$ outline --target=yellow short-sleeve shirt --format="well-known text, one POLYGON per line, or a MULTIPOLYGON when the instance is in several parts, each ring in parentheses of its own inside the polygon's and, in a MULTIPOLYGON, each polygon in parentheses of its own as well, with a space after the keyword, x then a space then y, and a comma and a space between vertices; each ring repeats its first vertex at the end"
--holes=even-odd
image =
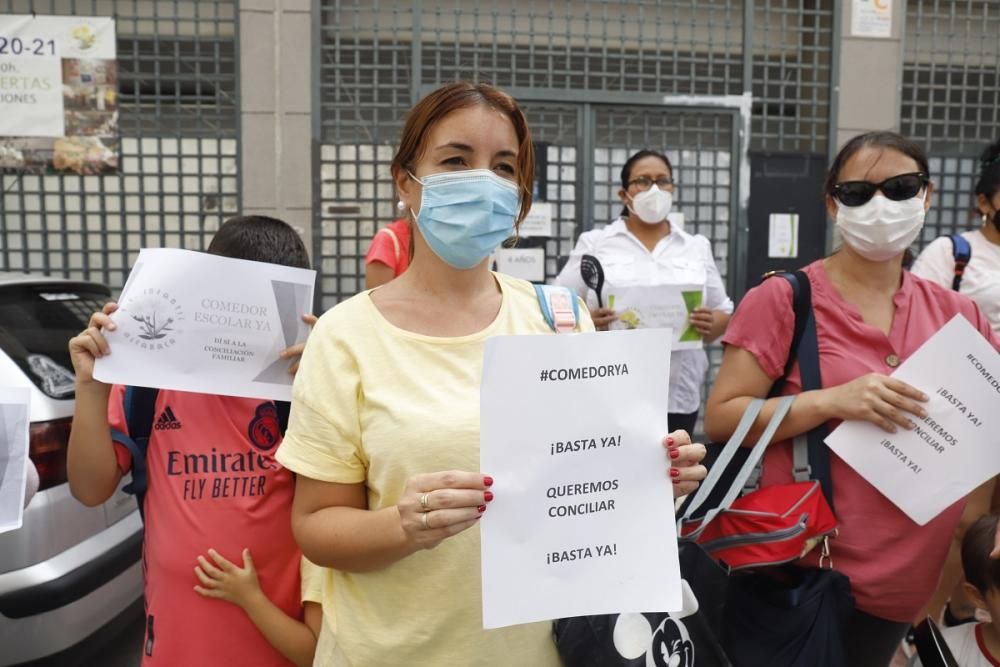
POLYGON ((301 594, 301 601, 303 605, 307 602, 322 604, 323 596, 324 581, 328 572, 327 568, 320 567, 314 564, 302 556, 300 564, 301 594))
MULTIPOLYGON (((294 472, 320 481, 367 484, 369 508, 376 510, 397 504, 407 480, 414 475, 451 469, 479 470, 479 390, 485 341, 493 335, 550 334, 531 283, 495 273, 502 292, 502 305, 493 323, 477 334, 451 338, 430 337, 396 328, 379 313, 367 291, 341 303, 322 316, 313 331, 295 381, 289 428, 276 458, 294 472)), ((354 667, 433 665, 559 665, 549 622, 486 631, 482 628, 479 530, 477 525, 428 551, 418 552, 380 571, 359 574, 332 571, 323 592, 324 618, 346 660, 354 667)), ((581 331, 593 331, 593 324, 581 302, 581 331)))

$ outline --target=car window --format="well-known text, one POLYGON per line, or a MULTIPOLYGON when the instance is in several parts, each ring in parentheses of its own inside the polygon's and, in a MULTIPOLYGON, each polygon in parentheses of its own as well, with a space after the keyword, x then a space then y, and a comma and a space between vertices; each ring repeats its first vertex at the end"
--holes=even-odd
POLYGON ((74 392, 74 376, 67 346, 69 339, 85 328, 91 314, 109 300, 111 293, 100 291, 95 285, 41 284, 0 286, 0 350, 11 358, 41 391, 54 398, 64 399, 72 397, 74 392))

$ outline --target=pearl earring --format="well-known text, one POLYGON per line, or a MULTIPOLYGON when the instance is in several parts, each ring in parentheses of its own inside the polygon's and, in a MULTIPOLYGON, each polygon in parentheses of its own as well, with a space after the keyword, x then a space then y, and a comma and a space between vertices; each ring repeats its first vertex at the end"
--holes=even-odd
POLYGON ((402 200, 401 200, 397 202, 396 207, 398 211, 402 212, 405 208, 406 206, 402 200))

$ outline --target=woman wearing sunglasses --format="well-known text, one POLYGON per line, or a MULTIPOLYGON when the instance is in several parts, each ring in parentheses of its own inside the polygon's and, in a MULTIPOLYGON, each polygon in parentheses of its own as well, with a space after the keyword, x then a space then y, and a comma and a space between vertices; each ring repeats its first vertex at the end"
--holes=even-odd
MULTIPOLYGON (((583 233, 555 283, 571 288, 586 300, 597 329, 606 330, 618 316, 609 303, 601 303, 597 294, 588 288, 581 275, 581 258, 585 255, 595 256, 601 264, 607 285, 618 287, 642 285, 690 284, 703 286, 703 305, 692 312, 691 323, 706 342, 713 342, 724 332, 733 308, 715 262, 709 240, 705 236, 688 233, 677 222, 667 219, 673 205, 674 182, 672 165, 666 155, 648 150, 642 150, 632 155, 621 169, 621 187, 618 194, 624 206, 620 216, 604 228, 583 233)), ((705 351, 696 349, 676 351, 671 354, 668 417, 670 428, 693 432, 701 403, 701 389, 709 363, 705 351)))
MULTIPOLYGON (((909 419, 925 416, 923 392, 888 375, 956 314, 963 314, 998 350, 1000 345, 982 311, 969 299, 903 271, 903 254, 920 232, 933 192, 927 158, 921 146, 893 132, 874 132, 855 137, 843 147, 831 166, 826 183, 826 209, 844 243, 833 255, 804 267, 810 283, 818 337, 823 389, 802 393, 797 365, 787 377, 782 394, 799 394, 765 455, 761 487, 793 482, 790 439, 824 423, 832 428, 842 420, 866 420, 889 432, 910 428, 909 419)), ((835 505, 840 535, 830 542, 832 566, 850 578, 856 606, 846 633, 849 666, 886 667, 913 617, 930 599, 965 501, 960 501, 924 526, 918 526, 832 452, 830 456, 835 505)), ((773 383, 782 376, 793 333, 792 292, 786 280, 766 280, 743 299, 723 339, 727 346, 720 371, 706 407, 705 430, 712 439, 723 442, 732 434, 751 399, 768 396, 773 383)), ((771 416, 778 399, 770 399, 746 441, 754 442, 771 416)), ((815 549, 798 563, 805 568, 818 568, 820 555, 815 549)))
MULTIPOLYGON (((948 235, 938 238, 926 247, 912 267, 913 273, 949 289, 954 289, 974 300, 988 318, 994 331, 1000 333, 1000 138, 984 150, 980 159, 980 168, 974 191, 974 211, 980 222, 978 228, 961 234, 967 245, 969 255, 964 270, 960 270, 960 247, 948 235)), ((991 480, 970 495, 937 592, 925 611, 916 621, 929 615, 937 619, 944 608, 944 624, 953 625, 974 620, 975 606, 964 592, 961 582, 960 544, 966 528, 979 518, 1000 505, 1000 499, 994 500, 995 480, 991 480)))

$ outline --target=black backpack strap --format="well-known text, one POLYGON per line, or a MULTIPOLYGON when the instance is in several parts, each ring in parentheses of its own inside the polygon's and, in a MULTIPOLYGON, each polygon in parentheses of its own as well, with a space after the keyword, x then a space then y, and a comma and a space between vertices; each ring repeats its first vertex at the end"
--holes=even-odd
POLYGON ((971 246, 966 238, 959 233, 949 235, 952 245, 954 264, 954 275, 952 285, 952 289, 957 292, 960 287, 966 267, 971 259, 971 246))
POLYGON ((781 276, 789 282, 793 292, 793 304, 794 322, 793 335, 782 377, 775 381, 769 393, 769 397, 780 396, 786 380, 797 358, 796 353, 805 331, 807 320, 807 316, 811 310, 811 287, 807 279, 799 279, 796 274, 784 272, 774 272, 766 275, 764 279, 776 276, 781 276))
POLYGON ((275 401, 275 405, 277 413, 280 433, 283 438, 288 428, 291 404, 289 401, 275 401))
POLYGON ((956 660, 936 625, 930 618, 927 618, 914 628, 915 647, 923 667, 959 667, 956 660))
MULTIPOLYGON (((802 270, 791 273, 783 273, 779 274, 791 284, 793 291, 793 306, 795 314, 795 331, 785 368, 785 378, 796 360, 799 365, 801 392, 822 389, 822 384, 815 317, 811 302, 811 286, 807 275, 802 270)), ((824 494, 830 507, 834 509, 829 449, 824 442, 827 430, 824 424, 812 429, 805 435, 808 449, 807 466, 809 477, 820 482, 824 494)))
MULTIPOLYGON (((771 398, 780 396, 785 380, 795 362, 799 361, 802 377, 803 392, 809 388, 821 389, 822 383, 819 375, 818 344, 811 301, 811 286, 805 272, 798 271, 793 273, 777 272, 765 274, 764 279, 780 276, 789 282, 793 292, 794 328, 787 359, 782 377, 774 382, 767 397, 771 398), (805 364, 801 357, 806 352, 805 364)), ((808 433, 808 465, 811 470, 810 477, 819 480, 829 504, 833 508, 832 485, 829 472, 829 452, 823 440, 826 434, 826 425, 820 425, 808 433)), ((714 491, 693 514, 694 518, 701 518, 708 509, 718 506, 726 489, 730 488, 738 471, 750 455, 750 448, 743 448, 737 452, 714 491)), ((708 452, 703 464, 712 469, 724 448, 719 444, 713 442, 707 446, 708 452)), ((759 485, 760 469, 759 465, 743 490, 748 491, 759 485)), ((678 511, 678 515, 684 514, 695 495, 691 493, 678 511)))
POLYGON ((128 449, 132 457, 132 465, 131 469, 132 481, 122 489, 127 493, 135 495, 140 513, 144 521, 144 499, 148 484, 146 459, 155 416, 155 405, 159 390, 154 388, 128 386, 125 390, 123 405, 127 433, 111 429, 112 440, 121 444, 128 449))

